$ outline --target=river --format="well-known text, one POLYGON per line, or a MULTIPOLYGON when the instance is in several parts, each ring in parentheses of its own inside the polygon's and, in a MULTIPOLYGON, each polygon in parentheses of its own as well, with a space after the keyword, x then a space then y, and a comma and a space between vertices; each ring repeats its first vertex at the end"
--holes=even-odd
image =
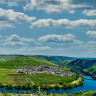
MULTIPOLYGON (((49 93, 65 93, 70 94, 76 92, 90 91, 96 91, 96 80, 95 80, 88 76, 85 76, 84 82, 83 86, 77 87, 72 89, 68 89, 66 90, 60 89, 57 91, 54 89, 47 91, 49 93)), ((0 88, 0 92, 2 92, 4 90, 11 93, 16 92, 14 93, 19 93, 23 91, 27 91, 25 92, 30 91, 28 90, 22 90, 24 89, 16 90, 14 87, 12 90, 8 90, 5 86, 5 88, 0 88)), ((34 89, 32 89, 30 90, 33 94, 35 92, 34 89)))

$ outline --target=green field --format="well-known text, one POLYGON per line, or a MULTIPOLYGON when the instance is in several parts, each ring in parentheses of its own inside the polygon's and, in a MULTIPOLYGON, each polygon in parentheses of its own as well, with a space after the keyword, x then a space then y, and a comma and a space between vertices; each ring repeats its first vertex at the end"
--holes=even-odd
POLYGON ((65 77, 57 76, 49 74, 37 74, 33 76, 28 76, 34 83, 39 84, 60 84, 60 82, 69 83, 77 79, 76 76, 72 77, 66 76, 65 77))
POLYGON ((24 85, 28 83, 31 83, 32 85, 36 84, 40 85, 41 84, 59 84, 61 82, 69 83, 73 81, 77 78, 76 76, 72 77, 65 76, 65 77, 58 76, 47 74, 38 74, 31 76, 33 75, 27 75, 29 74, 26 75, 14 72, 8 69, 2 68, 0 68, 0 81, 1 83, 6 85, 10 85, 10 84, 15 86, 19 84, 22 85, 24 85))
POLYGON ((8 69, 0 68, 0 82, 5 85, 11 85, 9 84, 15 85, 19 83, 17 82, 23 83, 21 84, 26 83, 26 79, 24 79, 25 76, 21 74, 16 73, 8 69))
POLYGON ((0 59, 0 63, 5 62, 7 61, 4 59, 0 59))
MULTIPOLYGON (((46 84, 54 85, 62 83, 60 82, 65 83, 71 83, 73 81, 78 79, 80 77, 76 76, 72 76, 74 77, 68 76, 63 77, 49 74, 41 74, 31 75, 27 74, 27 75, 11 71, 12 69, 16 69, 19 66, 23 66, 38 65, 42 65, 44 64, 52 66, 59 66, 55 64, 50 62, 45 59, 41 57, 40 58, 36 57, 18 57, 16 58, 2 62, 0 62, 0 84, 4 85, 4 86, 6 85, 17 86, 21 85, 22 86, 26 85, 30 83, 31 87, 32 86, 37 84, 38 86, 41 85, 48 85, 46 84)), ((70 70, 70 68, 64 67, 65 70, 70 70)))

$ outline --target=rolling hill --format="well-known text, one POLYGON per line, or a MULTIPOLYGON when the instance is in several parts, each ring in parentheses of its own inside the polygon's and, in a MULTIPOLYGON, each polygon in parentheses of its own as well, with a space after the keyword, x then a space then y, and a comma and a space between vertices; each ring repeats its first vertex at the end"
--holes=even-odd
POLYGON ((79 69, 84 73, 93 77, 94 78, 96 78, 96 60, 86 60, 78 59, 76 60, 75 60, 69 63, 68 65, 69 65, 75 68, 79 69))
POLYGON ((14 66, 23 66, 28 65, 26 66, 33 65, 41 65, 46 64, 52 66, 57 66, 57 65, 53 63, 48 61, 45 59, 41 57, 18 57, 8 60, 5 61, 0 63, 0 67, 7 68, 14 68, 14 66))
MULTIPOLYGON (((45 88, 47 84, 51 86, 51 85, 54 86, 57 84, 62 84, 60 83, 68 84, 66 85, 67 87, 72 85, 73 86, 77 85, 75 86, 77 86, 81 84, 82 83, 84 82, 79 78, 82 78, 81 75, 77 74, 79 75, 69 76, 65 75, 64 77, 51 74, 45 74, 47 73, 43 74, 45 73, 41 74, 39 73, 34 75, 30 74, 23 74, 19 72, 15 72, 11 70, 19 69, 18 68, 18 67, 20 68, 21 66, 25 66, 23 67, 28 66, 47 65, 52 67, 55 66, 55 67, 58 66, 58 65, 51 62, 50 62, 44 58, 42 57, 30 57, 24 56, 22 57, 18 56, 20 57, 12 58, 13 59, 3 61, 1 60, 3 62, 0 62, 0 84, 3 86, 19 86, 21 89, 23 85, 23 88, 26 88, 27 84, 31 83, 30 84, 31 87, 37 84, 39 86, 45 86, 45 88), (76 84, 74 85, 73 83, 76 79, 76 84)), ((65 69, 62 69, 69 72, 72 70, 70 70, 66 67, 67 68, 63 67, 65 69)))

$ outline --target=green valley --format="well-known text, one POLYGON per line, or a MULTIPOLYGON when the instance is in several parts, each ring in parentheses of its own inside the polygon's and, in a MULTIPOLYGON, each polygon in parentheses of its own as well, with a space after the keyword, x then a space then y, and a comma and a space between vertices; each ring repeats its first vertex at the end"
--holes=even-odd
POLYGON ((75 73, 78 75, 67 76, 69 75, 60 76, 58 74, 58 76, 51 74, 44 74, 46 73, 38 74, 40 73, 36 74, 32 75, 33 74, 22 74, 22 72, 15 72, 11 70, 15 69, 13 70, 18 70, 18 67, 24 67, 24 71, 25 70, 25 66, 29 71, 28 67, 32 66, 35 67, 40 67, 41 65, 44 66, 44 65, 48 66, 47 70, 48 69, 49 71, 49 67, 51 68, 52 70, 52 68, 55 69, 53 68, 60 70, 66 70, 64 71, 69 73, 67 74, 70 74, 71 70, 70 68, 65 67, 62 69, 56 64, 52 63, 41 57, 40 58, 38 57, 29 57, 25 56, 27 57, 19 57, 13 58, 9 60, 6 60, 2 62, 0 62, 0 86, 3 87, 5 86, 10 88, 14 87, 19 88, 25 88, 23 89, 30 88, 34 88, 32 87, 37 88, 37 87, 46 88, 51 87, 51 88, 55 87, 62 88, 69 88, 74 86, 78 86, 83 84, 83 80, 82 76, 78 73, 75 73), (52 66, 54 67, 50 67, 50 66, 52 66))

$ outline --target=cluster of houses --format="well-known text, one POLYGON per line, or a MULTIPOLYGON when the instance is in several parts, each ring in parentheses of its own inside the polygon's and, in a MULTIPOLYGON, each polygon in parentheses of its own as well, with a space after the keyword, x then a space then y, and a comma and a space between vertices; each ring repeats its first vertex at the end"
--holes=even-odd
POLYGON ((78 75, 74 72, 69 71, 67 70, 63 70, 65 69, 60 67, 54 66, 43 65, 39 65, 37 66, 34 65, 30 66, 18 66, 18 69, 12 69, 12 71, 17 72, 19 72, 23 74, 32 74, 30 75, 41 74, 39 73, 44 74, 50 74, 60 76, 64 76, 62 77, 67 76, 71 76, 78 75))

